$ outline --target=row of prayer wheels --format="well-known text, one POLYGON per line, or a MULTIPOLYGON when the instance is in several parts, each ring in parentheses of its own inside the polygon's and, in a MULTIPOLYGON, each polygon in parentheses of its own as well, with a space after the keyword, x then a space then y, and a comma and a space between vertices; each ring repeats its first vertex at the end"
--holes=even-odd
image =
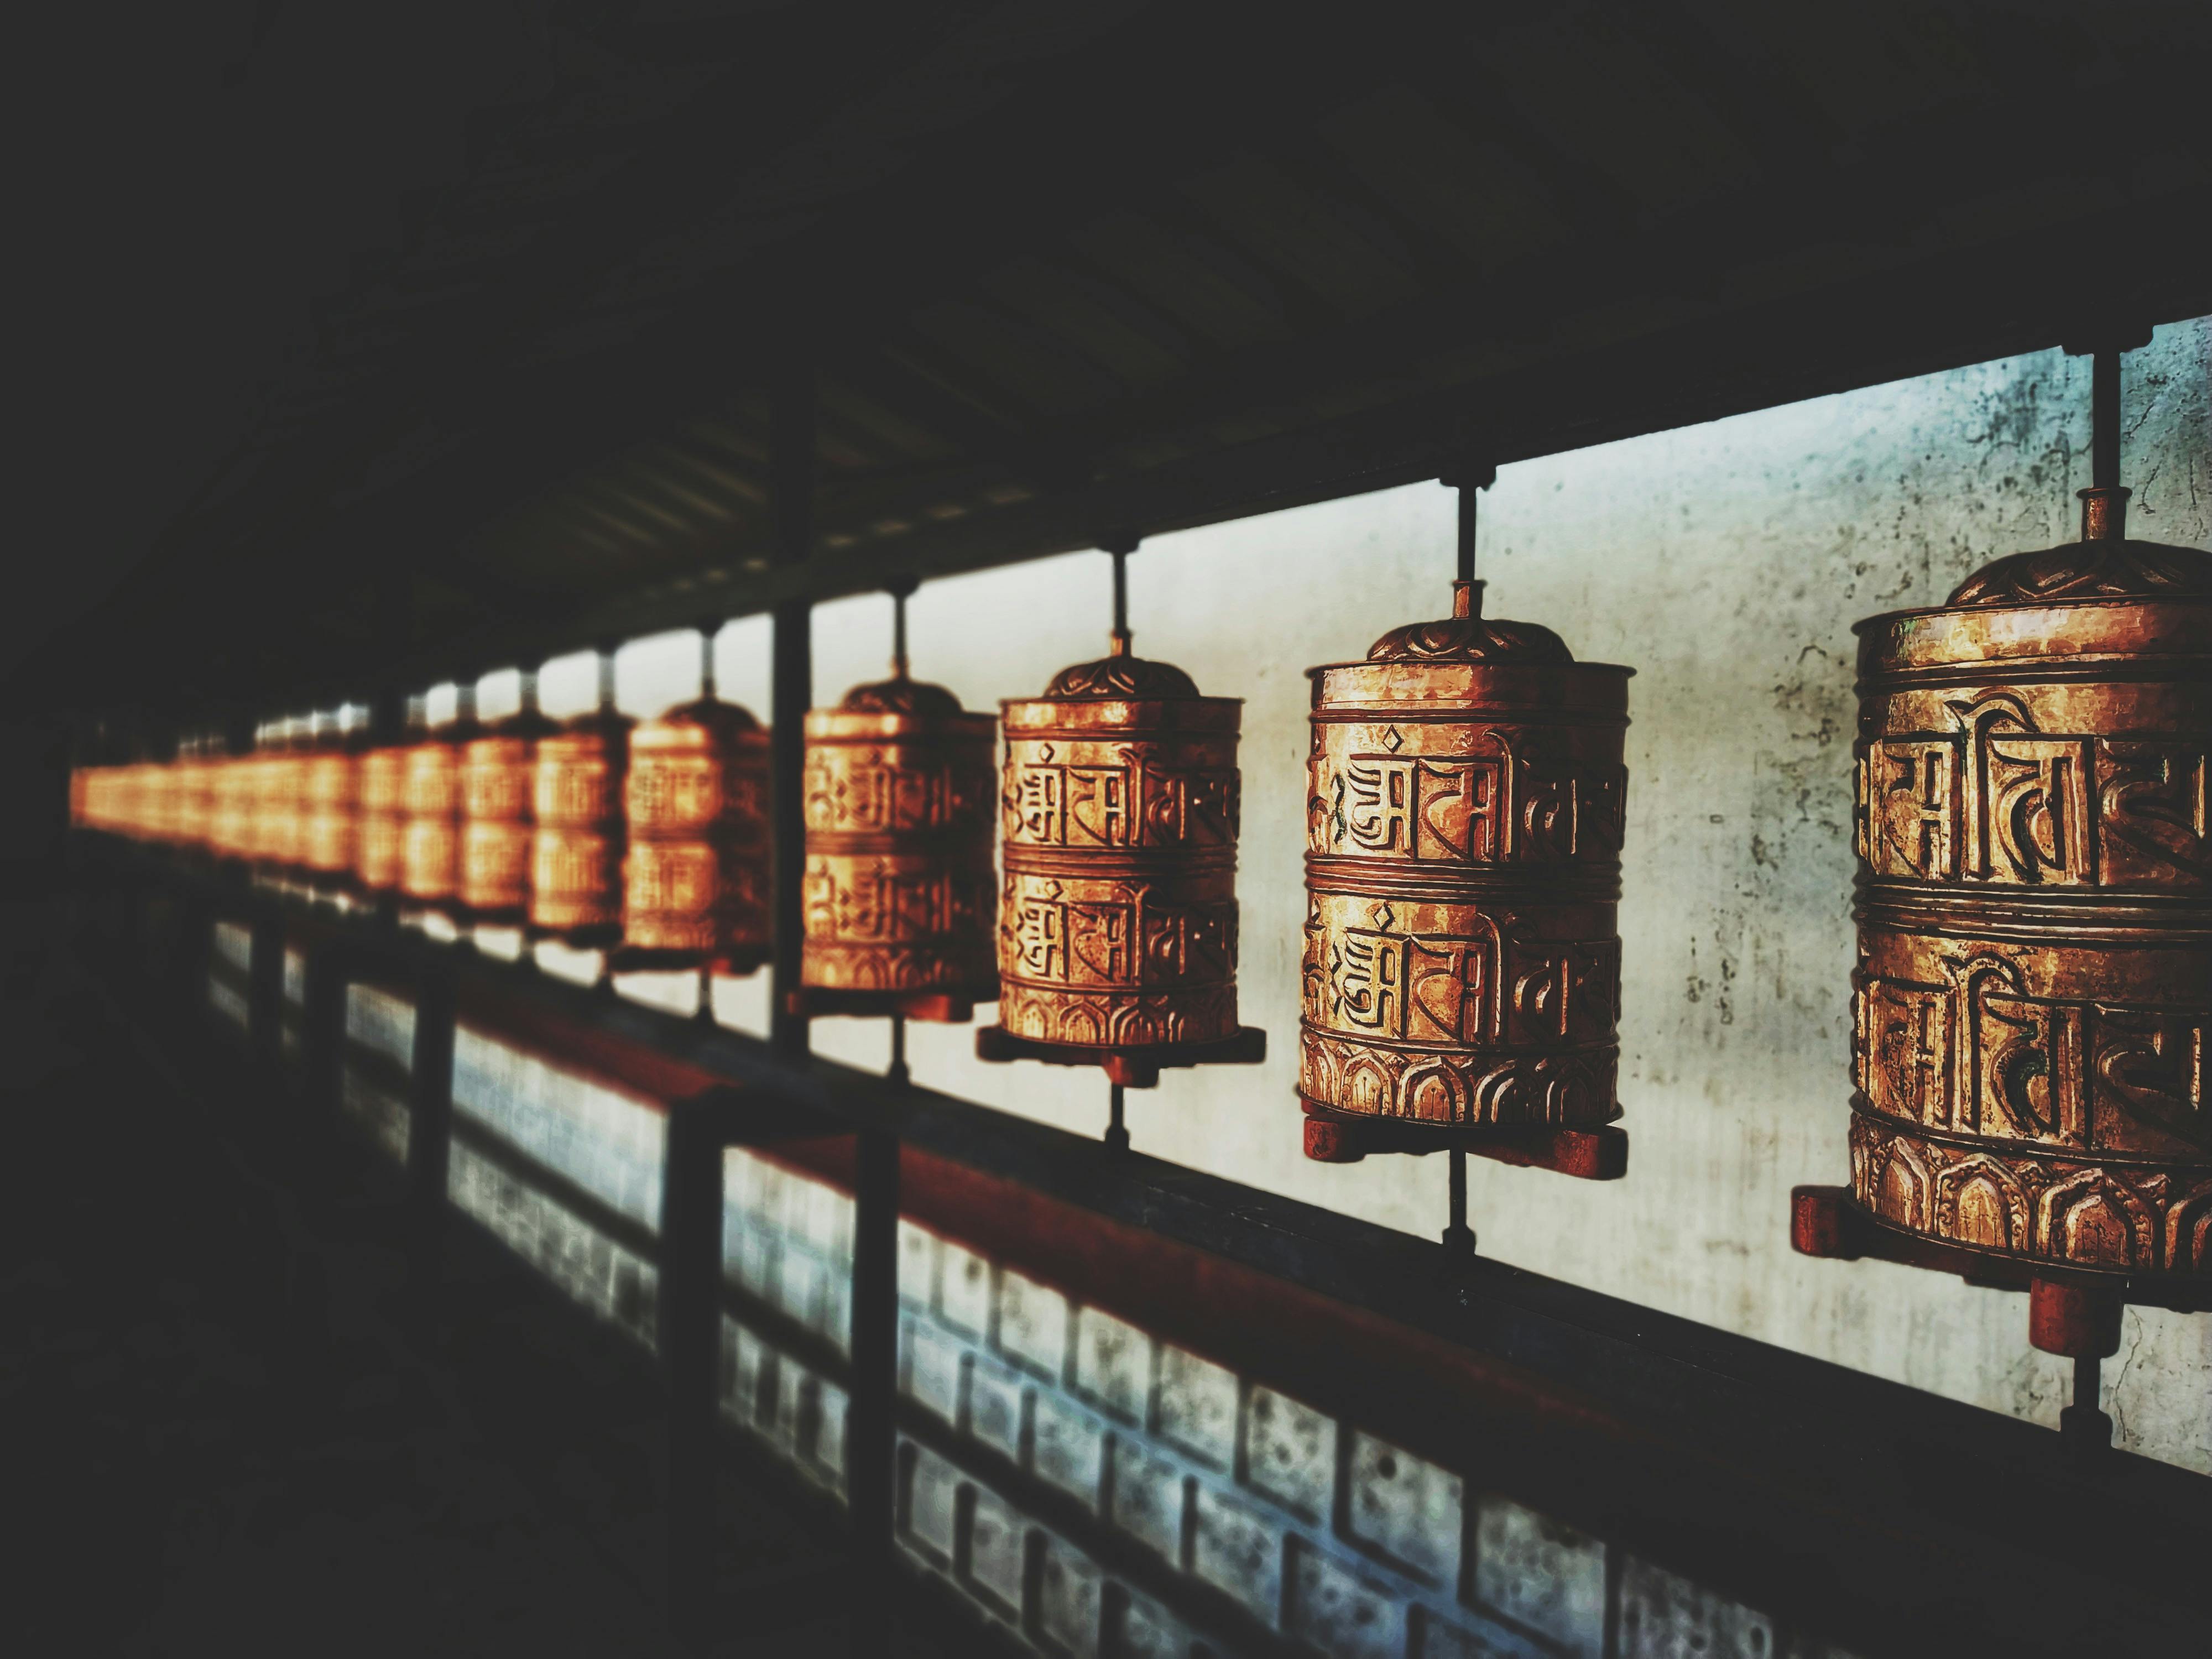
MULTIPOLYGON (((2087 493, 2079 544, 1998 561, 1936 606, 1862 623, 1856 851, 1859 861, 1850 1204, 1873 1225, 1944 1248, 2129 1279, 2212 1273, 2212 555, 2124 539, 2125 492, 2106 478, 2087 493)), ((1359 660, 1312 669, 1298 1082, 1314 1157, 1390 1149, 1369 1131, 1521 1137, 1503 1157, 1591 1175, 1557 1147, 1616 1130, 1627 668, 1581 661, 1547 629, 1484 617, 1467 527, 1451 616, 1389 631, 1359 660)), ((804 1006, 957 1018, 995 997, 1001 1024, 979 1035, 981 1054, 1103 1065, 1119 1084, 1153 1081, 1159 1066, 1258 1058, 1261 1039, 1237 1014, 1239 704, 1129 650, 1118 562, 1113 651, 1002 707, 1003 758, 994 771, 994 722, 905 674, 902 608, 896 673, 806 717, 804 1006)), ((557 728, 534 711, 480 731, 466 720, 397 750, 357 753, 357 733, 291 732, 252 757, 114 769, 80 779, 83 817, 320 873, 350 866, 360 885, 621 947, 633 963, 757 965, 768 948, 768 734, 712 691, 703 697, 634 729, 611 707, 557 728)))

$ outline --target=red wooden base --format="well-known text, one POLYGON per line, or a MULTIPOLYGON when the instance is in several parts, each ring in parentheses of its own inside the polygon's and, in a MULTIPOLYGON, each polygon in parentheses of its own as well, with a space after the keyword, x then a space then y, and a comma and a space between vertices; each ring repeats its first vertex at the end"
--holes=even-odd
POLYGON ((1301 1098, 1305 1113, 1304 1153, 1312 1161, 1350 1164, 1374 1153, 1419 1155, 1454 1149, 1503 1164, 1543 1169, 1583 1179, 1604 1181, 1621 1178, 1626 1172, 1629 1144, 1626 1131, 1610 1125, 1589 1129, 1553 1126, 1513 1127, 1431 1124, 1343 1113, 1301 1098))
POLYGON ((1887 1225, 1861 1208, 1847 1188, 1809 1185, 1794 1188, 1791 1196, 1791 1243, 1800 1254, 1836 1260, 1875 1259, 1956 1275, 1978 1287, 2028 1292, 2031 1345, 2051 1354, 2081 1358, 2109 1357, 2118 1350, 2121 1311, 2129 1304, 2160 1307, 2185 1312, 2212 1310, 2212 1280, 2098 1273, 2061 1267, 1932 1240, 1887 1225))
POLYGON ((976 1052, 979 1059, 997 1063, 1028 1058, 1054 1065, 1100 1067, 1111 1081, 1127 1087, 1146 1088, 1157 1085, 1161 1070, 1212 1064, 1255 1064, 1266 1059, 1266 1032, 1255 1028, 1241 1028, 1230 1037, 1205 1042, 1121 1047, 1048 1042, 1018 1036, 994 1024, 976 1031, 976 1052))
POLYGON ((787 1011, 803 1018, 833 1016, 886 1018, 894 1015, 927 1023, 965 1024, 973 1018, 975 1004, 996 1000, 999 987, 994 983, 956 988, 902 992, 836 988, 800 987, 786 994, 787 1011))

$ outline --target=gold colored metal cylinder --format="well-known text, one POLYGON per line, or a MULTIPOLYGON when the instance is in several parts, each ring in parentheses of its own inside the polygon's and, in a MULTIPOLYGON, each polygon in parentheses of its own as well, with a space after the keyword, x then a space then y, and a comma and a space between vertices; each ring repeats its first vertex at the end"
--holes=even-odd
POLYGON ((1852 1176, 1856 1200, 1884 1224, 1954 1245, 2069 1268, 2136 1274, 2212 1274, 2212 554, 2124 539, 2125 489, 2085 490, 2082 542, 1999 560, 1968 580, 1940 607, 1877 616, 1858 624, 1860 717, 1856 759, 1858 957, 1854 983, 1852 1176))
POLYGON ((1064 670, 1040 697, 1001 703, 1006 746, 1001 800, 1006 844, 999 918, 1000 1018, 1005 1030, 1025 1041, 1079 1047, 1141 1047, 1217 1042, 1237 1036, 1235 877, 1240 780, 1236 763, 1242 700, 1202 696, 1182 670, 1121 654, 1064 670))
POLYGON ((630 966, 721 967, 742 974, 761 966, 770 947, 769 781, 769 733, 747 710, 709 696, 673 708, 635 729, 624 792, 628 844, 623 859, 623 957, 630 966))
POLYGON ((1314 669, 1309 775, 1306 930, 1302 969, 1300 1094, 1322 1110, 1443 1126, 1599 1126, 1620 1115, 1616 1096, 1620 953, 1616 920, 1625 787, 1627 667, 1578 662, 1549 629, 1480 617, 1479 582, 1456 582, 1453 618, 1396 629, 1376 642, 1366 660, 1314 669))
POLYGON ((404 750, 403 800, 405 817, 400 887, 404 897, 416 903, 437 908, 458 908, 460 882, 461 769, 463 752, 477 731, 472 720, 465 717, 404 750))
POLYGON ((402 885, 406 836, 405 781, 409 750, 401 746, 383 746, 368 750, 358 757, 355 873, 360 887, 372 893, 397 891, 402 885))
POLYGON ((247 756, 225 755, 216 763, 210 837, 212 848, 218 859, 240 861, 250 857, 253 842, 252 760, 247 756))
POLYGON ((362 757, 345 729, 335 726, 321 732, 304 761, 302 865, 320 886, 349 885, 356 866, 359 769, 362 757))
POLYGON ((526 919, 531 885, 537 744, 556 727, 536 710, 533 699, 516 715, 500 720, 466 744, 459 766, 462 808, 459 895, 461 904, 477 921, 518 925, 526 919))
POLYGON ((610 707, 572 720, 538 740, 533 781, 534 819, 529 917, 532 927, 579 947, 612 943, 621 936, 623 896, 622 865, 624 845, 623 794, 633 722, 610 707))
POLYGON ((963 710, 951 692, 902 677, 854 688, 836 708, 811 710, 806 716, 805 921, 801 981, 823 990, 898 993, 944 992, 968 1002, 990 1000, 999 994, 992 923, 996 878, 993 854, 997 811, 994 719, 963 710))

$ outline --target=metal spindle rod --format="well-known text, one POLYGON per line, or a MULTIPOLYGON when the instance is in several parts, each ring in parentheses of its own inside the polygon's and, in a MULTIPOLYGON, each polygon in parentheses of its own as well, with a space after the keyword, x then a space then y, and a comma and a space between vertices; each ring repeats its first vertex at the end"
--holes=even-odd
POLYGON ((2118 488, 2120 479, 2121 395, 2121 352, 2117 347, 2108 346, 2097 349, 2093 355, 2093 487, 2102 489, 2118 488))
POLYGON ((1130 1139, 1125 1119, 1125 1089, 1123 1084, 1114 1082, 1109 1084, 1109 1124, 1104 1137, 1104 1144, 1110 1152, 1127 1152, 1130 1146, 1130 1139))
POLYGON ((918 586, 912 577, 902 577, 886 586, 893 602, 893 647, 891 666, 893 678, 902 680, 910 677, 907 606, 907 601, 918 586))
POLYGON ((718 695, 715 664, 715 644, 722 624, 718 618, 699 623, 701 643, 700 696, 702 701, 713 701, 718 695))
POLYGON ((1133 536, 1120 536, 1102 542, 1113 560, 1112 615, 1111 642, 1115 655, 1129 655, 1132 648, 1132 635, 1128 623, 1127 558, 1138 547, 1138 539, 1133 536))
POLYGON ((1456 553, 1456 580, 1468 583, 1475 579, 1478 493, 1495 481, 1495 467, 1486 463, 1471 463, 1462 469, 1439 477, 1440 483, 1458 491, 1456 553))
POLYGON ((1443 1239, 1449 1266, 1456 1269, 1472 1261, 1475 1247, 1475 1236, 1467 1222, 1468 1201, 1466 1155, 1464 1149, 1455 1146, 1448 1150, 1449 1220, 1443 1239))
POLYGON ((910 1079, 906 1046, 906 1018, 902 1013, 894 1012, 890 1017, 890 1060, 885 1075, 889 1080, 900 1085, 907 1084, 910 1079))

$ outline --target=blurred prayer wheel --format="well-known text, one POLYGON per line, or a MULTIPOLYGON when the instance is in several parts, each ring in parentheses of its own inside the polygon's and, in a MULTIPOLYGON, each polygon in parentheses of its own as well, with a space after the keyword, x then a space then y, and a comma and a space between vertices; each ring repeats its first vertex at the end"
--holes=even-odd
POLYGON ((902 617, 892 679, 854 687, 835 709, 813 709, 805 716, 804 940, 800 978, 815 1012, 897 1012, 960 1020, 1000 994, 993 939, 996 801, 994 720, 964 709, 949 690, 907 678, 902 617))
POLYGON ((749 711, 714 696, 709 635, 701 697, 640 724, 632 734, 624 799, 628 845, 623 858, 623 940, 617 965, 622 968, 701 968, 748 974, 764 963, 770 947, 769 781, 769 733, 749 711))
POLYGON ((239 860, 250 857, 253 835, 253 762, 250 756, 222 752, 216 757, 213 781, 210 842, 212 851, 219 860, 239 860))
POLYGON ((326 726, 321 715, 316 716, 316 738, 304 763, 304 824, 302 863, 318 884, 330 888, 350 884, 355 868, 357 796, 360 760, 347 712, 343 711, 326 726))
POLYGON ((458 908, 460 879, 461 768, 464 751, 478 730, 473 717, 473 685, 465 685, 459 690, 456 719, 442 729, 428 732, 404 751, 403 802, 405 817, 401 883, 402 896, 416 904, 436 908, 458 908))
POLYGON ((360 887, 370 893, 395 892, 402 886, 406 836, 405 781, 410 749, 405 744, 386 744, 370 747, 360 755, 357 775, 355 873, 360 887))
POLYGON ((197 853, 210 847, 216 807, 215 793, 217 778, 217 762, 203 750, 197 738, 179 757, 173 766, 177 778, 176 839, 180 845, 197 853))
POLYGON ((987 1059, 1031 1058, 1103 1066, 1113 1082, 1142 1087, 1156 1082, 1159 1066, 1259 1059, 1265 1035, 1238 1026, 1236 987, 1239 699, 1203 696, 1183 670, 1132 656, 1120 615, 1119 560, 1114 654, 1061 671, 1040 697, 1001 703, 1006 746, 1001 799, 1006 842, 998 932, 1000 1026, 979 1033, 978 1054, 987 1059))
POLYGON ((1481 582, 1461 580, 1450 619, 1399 628, 1377 641, 1364 661, 1314 668, 1309 772, 1307 894, 1299 1089, 1310 1111, 1455 1128, 1595 1127, 1615 1119, 1620 957, 1616 918, 1622 836, 1628 667, 1576 661, 1559 636, 1541 627, 1481 617, 1481 582))
POLYGON ((296 723, 289 718, 270 724, 253 762, 254 789, 251 857, 258 865, 286 871, 299 864, 304 842, 303 827, 304 758, 296 750, 296 723))
POLYGON ((534 823, 528 920, 533 928, 579 948, 611 944, 621 937, 624 833, 624 790, 633 721, 615 708, 611 651, 602 653, 599 707, 568 721, 538 739, 533 782, 534 823))
POLYGON ((474 921, 500 925, 518 925, 526 920, 531 889, 537 747, 542 738, 557 728, 538 710, 534 673, 524 672, 521 706, 518 712, 486 727, 464 745, 460 764, 461 821, 459 902, 474 921))
MULTIPOLYGON (((1856 757, 1858 963, 1854 976, 1852 1195, 1881 1224, 1972 1251, 2110 1274, 2212 1274, 2212 1100, 2207 1097, 2212 1029, 2212 555, 2124 538, 2125 488, 2085 489, 2081 542, 2000 559, 1968 579, 1940 606, 1878 616, 1858 623, 1860 718, 1856 757)), ((2105 427, 2114 430, 2107 477, 2117 472, 2117 357, 2105 427)))

